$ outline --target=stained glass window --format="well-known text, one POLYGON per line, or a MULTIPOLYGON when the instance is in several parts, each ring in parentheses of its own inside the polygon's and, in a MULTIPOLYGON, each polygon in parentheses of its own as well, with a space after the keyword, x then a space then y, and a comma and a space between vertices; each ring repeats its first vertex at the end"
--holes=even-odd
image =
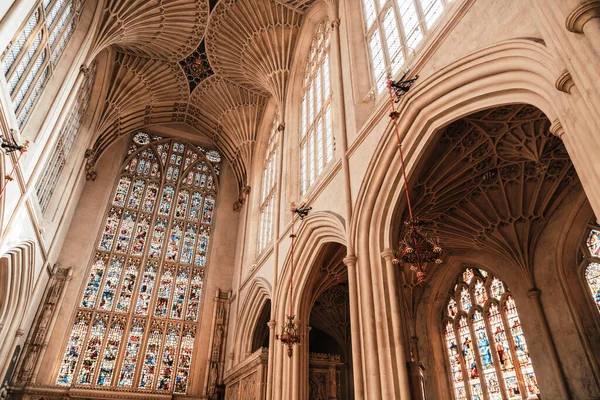
POLYGON ((385 89, 388 75, 393 78, 398 75, 406 60, 410 58, 417 47, 450 2, 446 0, 363 0, 364 19, 366 30, 366 36, 371 58, 373 79, 377 95, 385 89))
POLYGON ((35 188, 39 204, 43 214, 47 209, 57 184, 66 165, 68 157, 78 136, 83 119, 86 113, 95 79, 97 62, 93 62, 88 73, 87 77, 82 85, 78 90, 76 98, 68 117, 61 127, 59 132, 51 154, 45 166, 44 171, 36 184, 35 188))
POLYGON ((332 93, 330 81, 329 48, 329 21, 323 21, 318 26, 313 38, 305 71, 303 95, 301 103, 301 138, 300 142, 301 162, 300 190, 302 197, 314 183, 324 170, 325 166, 333 159, 334 144, 332 126, 332 93))
POLYGON ((504 283, 499 279, 483 270, 467 268, 461 275, 448 300, 442 316, 442 325, 455 399, 459 400, 476 399, 480 400, 525 399, 540 393, 514 299, 504 283))
MULTIPOLYGON (((57 385, 69 386, 75 384, 90 387, 124 387, 138 390, 185 394, 188 388, 196 326, 198 320, 216 201, 217 178, 214 161, 208 159, 204 150, 187 143, 137 133, 134 137, 115 186, 88 275, 83 284, 81 299, 56 380, 57 385)), ((212 150, 212 160, 221 160, 220 155, 212 150)))
POLYGON ((0 67, 5 76, 13 103, 13 109, 17 118, 19 127, 22 127, 35 103, 53 72, 58 60, 75 29, 83 1, 65 0, 44 0, 36 3, 32 12, 25 20, 24 24, 4 52, 0 67))
POLYGON ((585 241, 585 255, 586 265, 584 271, 584 277, 597 310, 600 312, 600 227, 592 223, 585 241))
POLYGON ((270 134, 264 163, 262 179, 261 198, 258 243, 258 252, 262 252, 273 239, 273 219, 275 204, 276 184, 278 156, 278 129, 279 125, 278 118, 274 118, 270 134))

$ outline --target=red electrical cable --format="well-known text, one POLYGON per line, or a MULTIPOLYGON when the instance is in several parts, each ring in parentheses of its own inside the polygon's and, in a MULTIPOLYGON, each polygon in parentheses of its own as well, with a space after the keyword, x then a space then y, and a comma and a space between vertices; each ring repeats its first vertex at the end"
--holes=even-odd
MULTIPOLYGON (((412 221, 413 216, 412 207, 409 194, 409 188, 404 161, 401 143, 397 121, 397 117, 391 116, 394 122, 394 126, 398 149, 399 151, 401 162, 406 195, 408 208, 409 210, 409 215, 412 221)), ((395 109, 392 87, 392 81, 388 79, 388 89, 390 97, 391 103, 392 115, 396 112, 395 109)))

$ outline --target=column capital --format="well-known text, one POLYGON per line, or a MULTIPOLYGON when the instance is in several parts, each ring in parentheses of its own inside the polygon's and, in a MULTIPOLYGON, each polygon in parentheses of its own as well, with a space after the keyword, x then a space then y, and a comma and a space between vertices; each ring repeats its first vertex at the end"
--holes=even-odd
POLYGON ((585 24, 594 18, 600 18, 600 0, 586 0, 588 1, 583 1, 570 12, 566 19, 565 24, 568 31, 575 33, 584 33, 583 30, 585 24))
POLYGON ((275 320, 271 320, 267 322, 267 325, 271 331, 272 330, 276 327, 276 322, 275 320))
POLYGON ((343 260, 344 263, 348 268, 357 266, 356 265, 357 259, 357 257, 353 255, 347 255, 343 260))
POLYGON ((385 248, 381 253, 381 257, 386 261, 392 261, 394 257, 394 252, 393 250, 389 248, 385 248))
POLYGON ((331 29, 335 30, 335 29, 339 28, 340 24, 340 19, 338 18, 332 20, 330 25, 331 29))
POLYGON ((534 287, 535 288, 531 288, 527 293, 527 296, 532 299, 539 299, 541 292, 539 289, 534 287))
POLYGON ((556 89, 564 93, 571 94, 572 90, 575 85, 575 83, 569 71, 564 69, 557 79, 555 83, 556 89))
POLYGON ((549 131, 555 136, 562 139, 563 133, 564 135, 564 130, 561 123, 559 119, 558 118, 554 120, 549 128, 549 131))

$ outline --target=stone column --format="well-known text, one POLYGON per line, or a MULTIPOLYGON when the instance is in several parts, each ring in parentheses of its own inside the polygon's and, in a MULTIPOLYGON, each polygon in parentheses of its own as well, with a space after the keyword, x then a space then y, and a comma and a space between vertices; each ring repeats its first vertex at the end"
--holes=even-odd
POLYGON ((600 56, 600 0, 585 0, 573 8, 566 19, 566 27, 571 32, 579 34, 584 34, 589 40, 592 46, 596 51, 598 56, 600 56))
POLYGON ((361 335, 359 315, 359 300, 357 284, 356 267, 357 258, 354 256, 346 256, 343 261, 348 270, 349 299, 350 311, 351 337, 353 372, 353 376, 355 400, 364 399, 363 378, 363 363, 361 345, 361 335))
POLYGON ((398 370, 398 375, 401 399, 410 399, 410 383, 408 375, 406 353, 404 346, 404 341, 402 335, 401 321, 402 317, 401 313, 400 304, 401 300, 398 295, 398 290, 396 277, 393 262, 393 251, 387 247, 381 254, 385 262, 386 280, 387 293, 389 297, 390 313, 390 317, 392 324, 392 335, 395 353, 395 360, 398 370))
POLYGON ((535 310, 541 323, 541 329, 542 337, 540 338, 545 344, 548 349, 547 362, 551 363, 555 374, 556 383, 562 399, 570 399, 570 396, 565 379, 557 353, 555 345, 551 335, 549 327, 540 299, 541 290, 533 288, 527 292, 527 296, 531 299, 535 310))
POLYGON ((270 320, 267 324, 269 328, 269 349, 268 358, 267 373, 267 377, 266 384, 267 382, 266 395, 266 399, 271 400, 273 391, 272 389, 273 379, 273 365, 274 357, 275 335, 275 331, 276 323, 274 320, 270 320))

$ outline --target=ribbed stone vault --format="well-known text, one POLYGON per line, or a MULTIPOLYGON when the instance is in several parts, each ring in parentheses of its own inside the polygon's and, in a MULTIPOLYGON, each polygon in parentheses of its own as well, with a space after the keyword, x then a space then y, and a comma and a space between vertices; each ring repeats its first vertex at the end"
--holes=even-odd
POLYGON ((109 88, 105 92, 107 97, 100 102, 101 112, 95 126, 97 138, 93 147, 88 152, 88 178, 95 178, 94 164, 105 149, 116 139, 151 124, 186 123, 211 139, 227 158, 234 170, 241 192, 247 191, 247 177, 264 108, 269 97, 273 97, 282 112, 297 37, 303 14, 313 4, 313 0, 108 0, 103 12, 94 45, 94 55, 112 47, 115 57, 109 88))
POLYGON ((577 175, 561 140, 549 133, 550 122, 540 110, 528 105, 518 104, 504 106, 478 113, 461 119, 447 126, 440 132, 437 140, 421 163, 417 181, 412 184, 411 194, 414 199, 416 214, 432 222, 445 247, 449 250, 460 249, 484 250, 500 256, 522 269, 524 277, 532 280, 533 253, 539 236, 553 212, 578 181, 577 175))

